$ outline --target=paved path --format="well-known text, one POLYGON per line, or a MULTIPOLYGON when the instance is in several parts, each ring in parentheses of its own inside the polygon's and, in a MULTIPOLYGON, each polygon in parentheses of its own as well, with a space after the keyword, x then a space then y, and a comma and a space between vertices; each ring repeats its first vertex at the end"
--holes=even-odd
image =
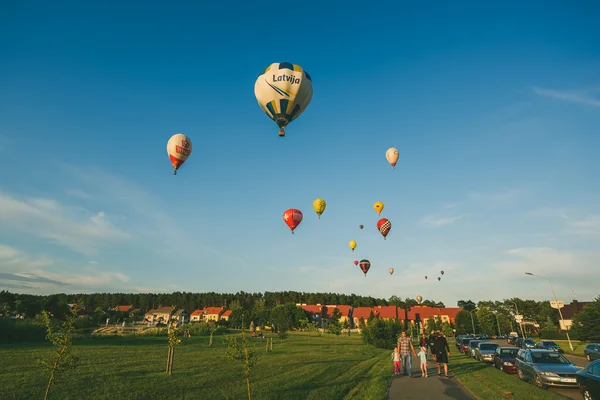
POLYGON ((420 399, 439 399, 468 400, 475 400, 476 398, 472 395, 454 378, 448 378, 437 376, 437 367, 432 360, 428 360, 428 377, 424 379, 421 375, 418 359, 413 357, 413 378, 406 376, 394 376, 388 392, 387 400, 392 400, 401 399, 405 400, 420 399))

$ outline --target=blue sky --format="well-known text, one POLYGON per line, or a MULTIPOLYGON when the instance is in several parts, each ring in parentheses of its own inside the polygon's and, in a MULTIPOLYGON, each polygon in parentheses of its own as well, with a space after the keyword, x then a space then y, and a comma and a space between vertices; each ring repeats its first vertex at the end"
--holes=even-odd
POLYGON ((552 278, 560 300, 588 300, 598 295, 600 220, 600 157, 600 69, 598 5, 588 0, 547 6, 539 2, 505 2, 495 5, 466 2, 430 8, 410 2, 391 2, 368 8, 321 2, 257 7, 246 2, 203 5, 194 1, 168 5, 157 2, 107 2, 97 4, 67 1, 58 3, 26 2, 4 5, 0 17, 0 188, 0 289, 33 293, 114 291, 295 291, 355 293, 380 297, 420 295, 454 305, 458 299, 549 298, 550 292, 544 281, 524 276, 526 270, 552 278), (304 114, 288 126, 285 138, 279 138, 277 126, 260 110, 252 92, 257 75, 272 62, 299 63, 313 78, 314 98, 304 114), (193 155, 174 177, 165 149, 169 136, 183 131, 193 140, 193 155), (375 200, 386 204, 382 216, 391 219, 392 230, 385 242, 376 229, 375 200), (293 236, 281 218, 288 207, 303 210, 304 220, 293 236), (398 147, 401 157, 395 171, 384 158, 388 147, 398 147), (311 206, 316 197, 327 200, 327 209, 319 221, 311 206), (352 262, 367 257, 373 265, 366 278, 352 262), (359 244, 353 254, 347 245, 351 238, 359 244))

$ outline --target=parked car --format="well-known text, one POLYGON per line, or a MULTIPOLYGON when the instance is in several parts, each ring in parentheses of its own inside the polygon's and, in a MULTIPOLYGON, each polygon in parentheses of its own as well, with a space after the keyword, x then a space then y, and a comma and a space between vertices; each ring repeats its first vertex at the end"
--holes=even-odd
POLYGON ((511 373, 517 372, 515 361, 518 349, 511 347, 496 347, 493 358, 493 363, 494 367, 499 369, 504 372, 511 373))
POLYGON ((518 347, 522 347, 523 343, 523 339, 521 338, 515 338, 513 344, 518 347))
POLYGON ((552 350, 530 349, 520 349, 517 354, 516 361, 517 371, 519 378, 526 381, 533 380, 537 386, 544 389, 549 386, 556 387, 577 387, 576 372, 580 369, 561 354, 552 350))
POLYGON ((558 344, 553 341, 546 341, 544 340, 537 344, 537 348, 541 349, 552 350, 557 351, 562 354, 564 351, 558 344))
POLYGON ((587 344, 585 348, 584 349, 584 355, 587 359, 589 361, 597 360, 600 359, 600 344, 595 343, 597 344, 587 344))
POLYGON ((479 342, 475 350, 475 357, 478 361, 485 362, 493 362, 494 350, 500 346, 496 343, 490 342, 479 342))
POLYGON ((469 335, 459 335, 456 339, 456 346, 459 351, 462 352, 461 344, 463 339, 469 339, 473 338, 469 335))
POLYGON ((467 355, 469 354, 469 344, 471 340, 474 340, 471 338, 463 338, 460 343, 459 351, 467 355))
POLYGON ((585 400, 600 399, 600 360, 596 360, 587 366, 587 367, 580 370, 576 373, 576 377, 579 388, 582 395, 585 400))
POLYGON ((528 339, 523 341, 521 347, 524 348, 533 349, 537 348, 537 347, 536 343, 532 340, 531 340, 528 339))
POLYGON ((478 343, 482 342, 482 340, 471 340, 469 343, 469 349, 468 354, 469 356, 474 358, 475 356, 475 350, 477 346, 478 343))

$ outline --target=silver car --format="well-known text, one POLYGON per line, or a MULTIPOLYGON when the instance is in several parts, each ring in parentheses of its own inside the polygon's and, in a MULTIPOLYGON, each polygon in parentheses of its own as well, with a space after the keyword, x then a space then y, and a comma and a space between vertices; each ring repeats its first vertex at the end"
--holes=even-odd
POLYGON ((577 387, 576 372, 580 369, 567 359, 561 354, 552 350, 524 349, 520 349, 517 354, 516 360, 517 372, 520 379, 525 380, 533 380, 537 386, 543 389, 550 386, 555 387, 577 387))
POLYGON ((495 351, 499 346, 498 344, 491 342, 479 342, 475 350, 475 358, 479 361, 492 363, 495 351))

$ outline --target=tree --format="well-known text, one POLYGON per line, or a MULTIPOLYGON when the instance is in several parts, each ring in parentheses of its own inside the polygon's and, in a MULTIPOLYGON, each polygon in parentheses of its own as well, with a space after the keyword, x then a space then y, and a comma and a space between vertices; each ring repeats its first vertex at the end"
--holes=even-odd
POLYGON ((341 314, 340 310, 336 307, 333 311, 329 321, 328 328, 328 332, 336 335, 340 335, 342 331, 342 327, 339 321, 340 317, 341 319, 341 314))
POLYGON ((271 311, 271 320, 280 338, 284 339, 287 335, 286 333, 290 328, 290 316, 284 305, 276 305, 271 311))
POLYGON ((248 399, 251 400, 251 373, 253 368, 258 360, 258 354, 253 349, 253 345, 249 343, 243 330, 242 329, 242 334, 240 339, 230 336, 226 338, 228 349, 226 355, 232 360, 240 362, 242 364, 247 385, 247 389, 248 399))
POLYGON ((600 295, 598 297, 584 307, 582 311, 574 315, 572 325, 573 332, 579 336, 582 340, 600 342, 600 295))
POLYGON ((456 328, 457 334, 461 334, 474 333, 472 326, 471 316, 469 312, 461 310, 456 314, 455 321, 456 328))
POLYGON ((476 315, 479 327, 479 333, 485 334, 492 335, 497 331, 496 325, 497 325, 495 316, 488 307, 483 306, 483 307, 478 308, 474 315, 476 315))
POLYGON ((458 307, 462 308, 465 311, 471 311, 476 309, 478 307, 477 306, 473 301, 469 300, 459 300, 457 303, 458 307))

